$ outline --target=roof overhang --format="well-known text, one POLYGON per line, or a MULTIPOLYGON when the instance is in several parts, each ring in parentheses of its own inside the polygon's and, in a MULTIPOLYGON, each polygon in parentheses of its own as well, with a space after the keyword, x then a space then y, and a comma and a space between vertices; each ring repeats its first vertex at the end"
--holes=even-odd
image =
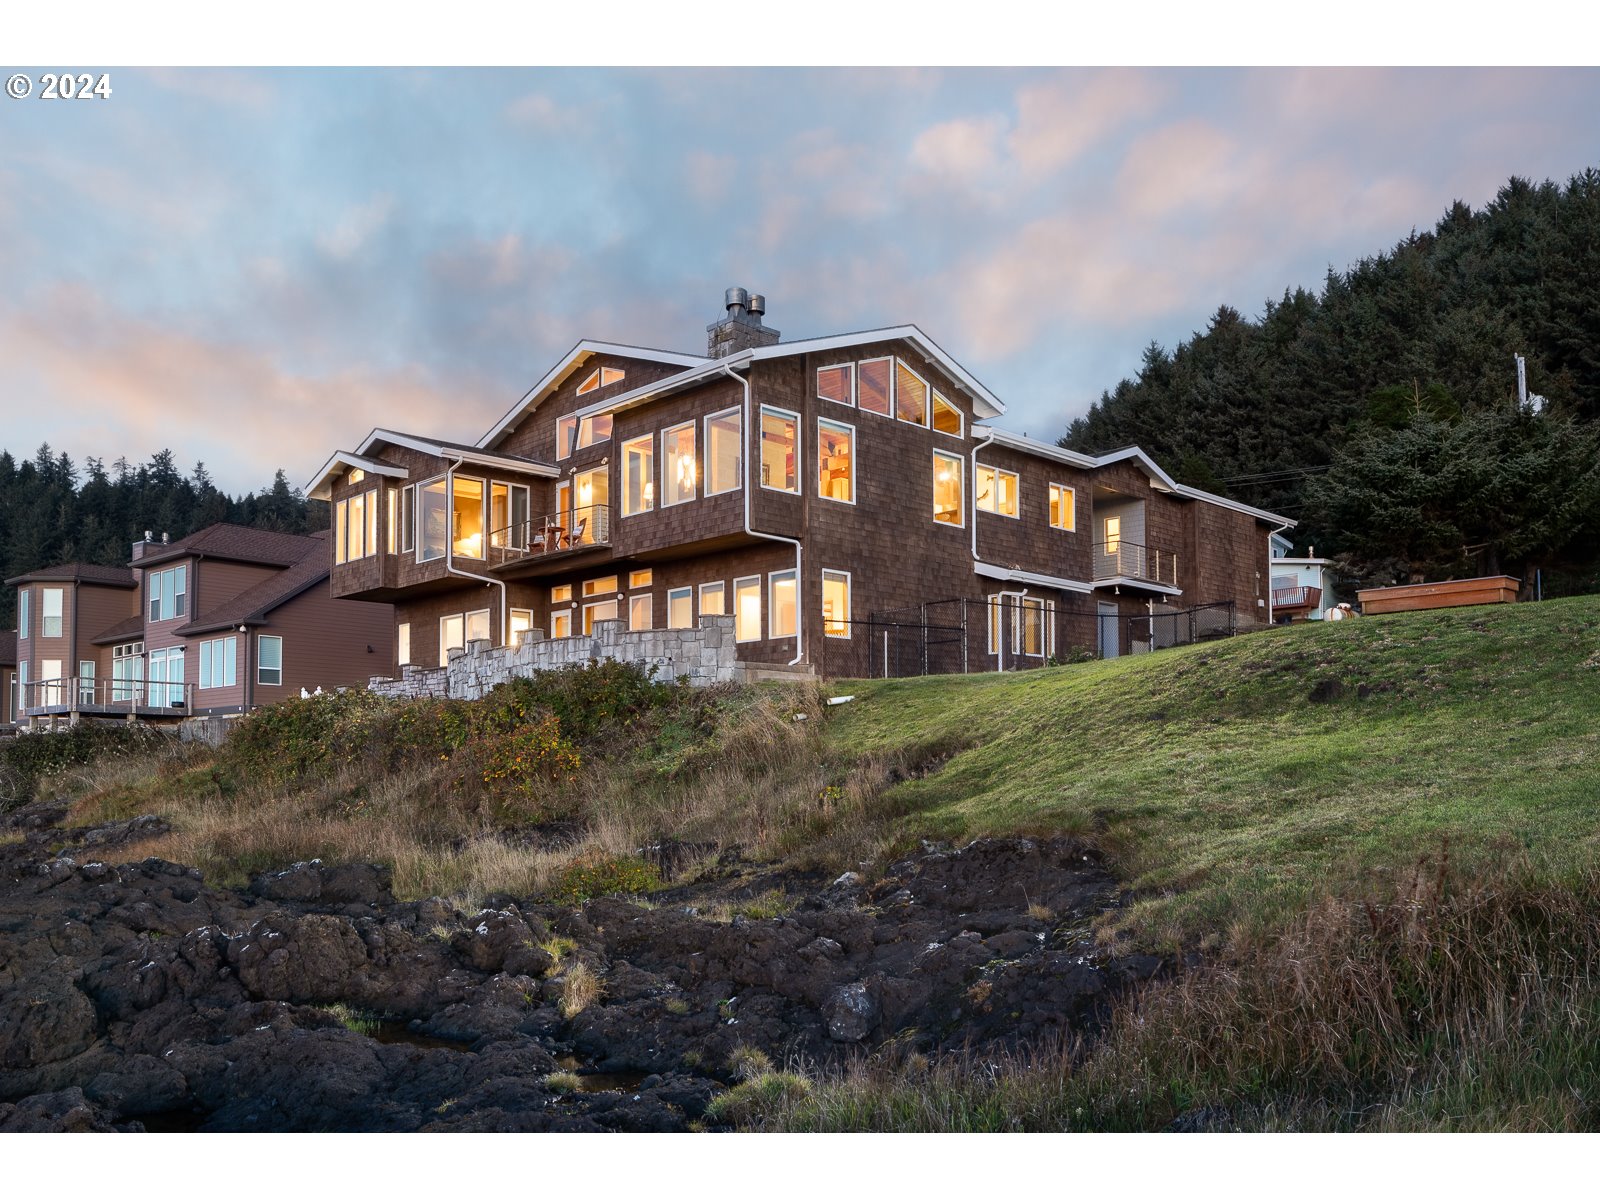
POLYGON ((1083 469, 1091 469, 1098 465, 1096 459, 1091 456, 1006 431, 994 426, 974 426, 973 432, 975 436, 987 437, 989 444, 1012 449, 1083 469))
POLYGON ((1081 594, 1089 594, 1094 587, 1087 582, 1058 577, 1012 568, 1006 568, 978 561, 974 565, 975 573, 980 576, 1006 582, 1015 582, 1081 594))
POLYGON ((1298 522, 1278 514, 1184 485, 1176 485, 1175 491, 1181 496, 1209 503, 1251 516, 1260 521, 1285 529, 1297 527, 1298 522))
POLYGON ((401 447, 466 464, 554 479, 560 473, 555 467, 519 456, 498 454, 488 451, 443 443, 423 437, 379 428, 372 431, 354 453, 341 451, 334 455, 307 493, 310 498, 325 500, 330 497, 333 483, 347 465, 371 472, 377 463, 385 469, 377 473, 403 479, 409 477, 409 472, 372 456, 373 450, 385 446, 401 447))
POLYGON ((403 479, 408 477, 408 472, 403 468, 369 457, 345 451, 336 451, 324 465, 306 489, 307 498, 325 500, 330 497, 333 484, 346 468, 356 468, 371 474, 403 479))
POLYGON ((499 440, 516 422, 541 403, 554 388, 595 354, 606 354, 639 360, 691 368, 708 361, 702 356, 584 339, 578 343, 497 422, 476 444, 481 448, 487 448, 499 440))
POLYGON ((1094 590, 1103 590, 1123 587, 1175 597, 1183 595, 1181 588, 1139 578, 1120 575, 1094 581, 1094 590))

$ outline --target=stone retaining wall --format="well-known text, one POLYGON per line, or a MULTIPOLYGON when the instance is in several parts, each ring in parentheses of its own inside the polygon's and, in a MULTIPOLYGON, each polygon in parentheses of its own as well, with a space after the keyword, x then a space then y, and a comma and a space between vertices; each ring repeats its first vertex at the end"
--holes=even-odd
POLYGON ((445 668, 404 667, 400 679, 371 678, 369 689, 389 697, 480 699, 496 686, 510 679, 602 659, 656 666, 658 678, 673 679, 685 675, 694 687, 746 678, 746 667, 737 661, 733 616, 704 616, 697 628, 627 631, 620 619, 596 621, 593 635, 548 639, 537 629, 524 634, 520 646, 492 648, 487 640, 472 641, 465 650, 451 650, 445 668))

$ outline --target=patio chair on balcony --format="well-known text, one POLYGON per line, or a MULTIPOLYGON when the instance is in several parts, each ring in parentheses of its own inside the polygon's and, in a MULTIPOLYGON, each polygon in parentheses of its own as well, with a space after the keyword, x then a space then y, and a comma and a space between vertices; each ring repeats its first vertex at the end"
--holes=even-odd
POLYGON ((570 549, 582 544, 589 518, 585 515, 577 520, 570 535, 567 539, 565 548, 570 549))

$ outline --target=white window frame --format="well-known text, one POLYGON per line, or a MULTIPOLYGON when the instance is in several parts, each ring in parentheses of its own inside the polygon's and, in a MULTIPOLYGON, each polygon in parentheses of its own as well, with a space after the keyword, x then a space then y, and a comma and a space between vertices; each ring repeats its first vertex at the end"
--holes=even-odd
POLYGON ((489 544, 490 482, 488 477, 456 474, 450 477, 450 485, 447 489, 447 543, 451 556, 477 562, 487 561, 489 544), (456 487, 464 483, 476 483, 479 487, 480 531, 479 553, 475 555, 454 547, 454 518, 456 514, 456 487))
POLYGON ((601 371, 597 366, 580 384, 576 390, 576 394, 581 396, 597 390, 601 387, 601 371))
POLYGON ((732 609, 735 622, 735 643, 749 643, 763 640, 762 636, 764 629, 764 614, 760 612, 762 601, 762 577, 758 574, 749 576, 737 577, 733 580, 732 595, 732 609), (739 628, 740 615, 738 611, 740 584, 753 586, 758 608, 755 623, 756 631, 754 637, 739 637, 739 628))
POLYGON ((930 418, 929 427, 933 432, 965 440, 966 417, 960 408, 937 388, 930 388, 930 418), (949 431, 937 429, 934 424, 934 417, 941 403, 954 412, 958 420, 958 429, 953 434, 949 431))
POLYGON ((988 634, 987 639, 988 655, 998 655, 1003 637, 1002 626, 1003 628, 1004 597, 999 593, 991 593, 987 598, 989 610, 988 617, 988 634))
POLYGON ((553 606, 560 603, 570 604, 573 600, 573 585, 568 583, 563 585, 556 585, 551 588, 550 602, 553 606))
POLYGON ((729 615, 728 600, 728 589, 726 581, 719 580, 705 582, 699 585, 697 597, 698 604, 697 613, 698 617, 702 618, 707 615, 729 615), (719 597, 719 609, 717 613, 708 614, 706 609, 705 596, 707 589, 717 588, 719 597))
POLYGON ((573 624, 576 611, 575 606, 570 605, 560 609, 552 609, 550 616, 550 635, 551 639, 566 638, 573 636, 573 624), (566 632, 562 633, 557 631, 557 624, 558 620, 564 620, 566 624, 566 632))
POLYGON ((620 591, 620 578, 616 575, 610 575, 583 581, 580 588, 580 598, 587 599, 594 597, 612 595, 620 591), (605 588, 596 587, 591 591, 590 586, 609 582, 610 586, 605 588))
POLYGON ((611 599, 590 602, 583 605, 582 610, 583 631, 585 636, 591 636, 597 620, 591 620, 589 614, 592 610, 609 605, 613 608, 613 614, 609 617, 599 619, 611 620, 620 619, 620 595, 612 595, 611 599))
POLYGON ((148 623, 152 624, 175 620, 187 615, 187 563, 146 574, 146 611, 148 623), (172 611, 166 611, 164 581, 167 576, 174 577, 172 611), (161 609, 161 616, 154 615, 154 610, 149 608, 150 598, 149 592, 153 589, 156 593, 154 603, 161 609), (183 580, 183 591, 178 591, 176 579, 181 575, 183 580), (180 598, 185 602, 179 603, 180 598))
POLYGON ((818 497, 836 503, 854 506, 856 502, 858 475, 856 470, 857 456, 857 429, 853 424, 819 416, 817 429, 816 456, 818 475, 815 482, 818 497), (825 493, 822 488, 821 480, 822 458, 822 430, 824 426, 847 432, 849 440, 849 461, 850 499, 840 500, 825 493))
POLYGON ((397 625, 397 652, 396 656, 397 666, 405 666, 411 664, 411 622, 402 622, 397 625))
POLYGON ((1047 603, 1043 597, 1024 596, 1017 599, 1017 612, 1012 631, 1013 652, 1015 656, 1044 659, 1046 654, 1045 613, 1047 603), (1027 614, 1031 611, 1037 612, 1040 626, 1039 633, 1039 649, 1036 653, 1025 650, 1025 633, 1028 620, 1027 614))
POLYGON ((857 410, 893 421, 896 419, 896 377, 894 356, 891 355, 860 360, 857 365, 855 393, 857 410), (860 368, 876 362, 887 362, 888 366, 887 412, 879 413, 875 410, 863 407, 861 403, 860 368))
POLYGON ((96 701, 96 660, 79 660, 77 676, 78 693, 80 706, 87 705, 93 705, 96 701))
POLYGON ((986 512, 1014 520, 1021 520, 1020 473, 987 464, 976 464, 974 483, 974 503, 978 511, 986 512), (1016 512, 1007 513, 997 509, 1001 476, 1008 476, 1012 479, 1016 512), (991 489, 991 504, 995 507, 985 507, 979 495, 977 472, 988 471, 994 473, 994 483, 991 489))
POLYGON ((896 357, 894 361, 893 413, 896 420, 903 423, 912 424, 924 429, 931 429, 931 399, 933 390, 931 384, 903 359, 896 357), (922 422, 909 421, 899 415, 898 376, 902 369, 922 385, 923 393, 922 422))
POLYGON ((800 615, 799 582, 797 572, 792 568, 780 571, 769 572, 767 576, 767 640, 782 640, 797 637, 800 615), (776 599, 776 588, 779 582, 786 580, 794 586, 794 601, 795 629, 785 633, 777 632, 774 627, 774 621, 779 609, 776 599))
POLYGON ((706 415, 702 421, 703 443, 706 449, 703 468, 701 472, 703 496, 709 497, 739 490, 743 487, 746 443, 742 425, 742 408, 735 407, 706 415), (735 472, 735 480, 731 485, 713 490, 711 474, 711 422, 734 416, 739 427, 734 439, 739 452, 735 472))
POLYGON ((1071 497, 1071 503, 1072 521, 1067 524, 1058 524, 1053 520, 1049 520, 1050 527, 1067 532, 1076 532, 1076 504, 1075 487, 1051 481, 1048 485, 1047 496, 1047 519, 1049 519, 1049 508, 1050 490, 1060 491, 1071 497))
POLYGON ((657 448, 654 435, 645 434, 621 442, 618 465, 622 495, 620 510, 621 516, 625 518, 654 511, 656 507, 655 462, 657 448), (641 495, 642 507, 635 509, 629 508, 629 456, 642 446, 649 457, 648 477, 641 481, 641 495))
POLYGON ((556 418, 555 429, 555 460, 562 461, 572 456, 577 441, 578 421, 576 413, 569 413, 556 418), (563 436, 563 427, 570 431, 563 436))
POLYGON ((653 592, 644 592, 628 596, 628 630, 633 631, 647 631, 653 629, 653 592), (642 610, 645 618, 644 623, 636 623, 637 614, 642 610))
POLYGON ((466 619, 464 613, 442 615, 439 619, 438 665, 442 667, 448 663, 448 655, 450 650, 459 648, 465 651, 466 641, 466 619), (447 622, 458 622, 460 626, 460 640, 458 644, 453 645, 447 642, 446 626, 447 622))
POLYGON ((31 589, 26 586, 19 589, 18 596, 19 628, 19 640, 30 639, 30 609, 31 589))
POLYGON ((532 609, 510 608, 509 613, 510 628, 507 632, 506 645, 511 646, 520 646, 522 641, 522 635, 534 629, 532 609), (522 623, 522 628, 518 628, 519 617, 522 623))
POLYGON ((415 526, 414 549, 417 565, 446 560, 450 554, 452 499, 445 475, 439 475, 432 478, 420 481, 414 485, 415 495, 413 507, 413 518, 415 526), (421 527, 425 511, 424 497, 428 489, 437 483, 440 487, 444 498, 445 527, 443 544, 438 555, 424 557, 426 546, 425 532, 421 527))
POLYGON ((694 627, 696 617, 694 588, 688 585, 668 589, 667 594, 667 629, 689 629, 694 627), (680 601, 687 604, 687 621, 681 624, 676 622, 674 616, 674 604, 680 601))
POLYGON ((697 422, 691 419, 661 430, 659 451, 661 467, 661 507, 665 508, 692 502, 699 497, 700 485, 700 474, 697 442, 697 422), (688 495, 677 499, 669 500, 667 483, 669 470, 668 437, 686 429, 689 431, 691 447, 689 456, 693 469, 688 495))
POLYGON ((932 454, 933 473, 929 475, 932 486, 934 505, 930 510, 930 514, 936 525, 948 528, 965 528, 965 516, 968 504, 965 493, 968 484, 966 456, 943 450, 933 449, 932 454), (953 523, 940 520, 937 515, 936 499, 938 462, 941 458, 952 464, 961 482, 962 495, 957 508, 960 518, 958 522, 953 523))
POLYGON ((60 638, 64 636, 65 588, 45 586, 40 589, 39 638, 60 638), (53 615, 50 610, 53 596, 56 610, 53 615), (50 632, 52 619, 54 623, 54 632, 50 632))
POLYGON ((600 413, 582 417, 578 422, 576 436, 576 449, 584 449, 610 441, 614 430, 614 413, 600 413), (604 433, 598 433, 599 424, 602 420, 606 422, 604 433))
POLYGON ((648 588, 653 585, 653 569, 648 567, 643 569, 633 570, 628 571, 628 586, 629 590, 648 588))
POLYGON ((763 423, 766 415, 791 418, 794 428, 795 472, 795 488, 773 486, 761 479, 760 485, 762 489, 789 495, 802 495, 804 474, 803 456, 802 419, 799 413, 769 405, 762 404, 759 409, 756 441, 758 450, 756 461, 760 464, 764 462, 763 423))
POLYGON ((284 637, 277 635, 263 635, 257 637, 258 644, 256 657, 258 686, 283 686, 286 675, 284 643, 284 637), (268 641, 276 643, 278 663, 276 669, 278 676, 277 681, 269 681, 263 678, 265 671, 274 669, 265 666, 262 650, 268 641))
POLYGON ((463 647, 474 641, 481 640, 492 643, 492 621, 491 610, 487 609, 473 610, 465 613, 463 631, 464 636, 463 647), (475 618, 482 618, 483 638, 472 637, 472 627, 475 618))
POLYGON ((856 386, 856 365, 853 361, 826 365, 817 367, 814 381, 816 398, 855 408, 856 386), (847 398, 843 400, 822 396, 820 389, 820 375, 825 371, 834 371, 843 370, 848 372, 847 398))
POLYGON ((824 636, 837 640, 851 640, 853 619, 851 614, 853 605, 851 572, 824 568, 821 573, 822 588, 821 607, 824 636), (843 623, 845 632, 841 634, 828 632, 828 619, 826 615, 826 591, 830 576, 843 579, 845 591, 845 612, 843 623))

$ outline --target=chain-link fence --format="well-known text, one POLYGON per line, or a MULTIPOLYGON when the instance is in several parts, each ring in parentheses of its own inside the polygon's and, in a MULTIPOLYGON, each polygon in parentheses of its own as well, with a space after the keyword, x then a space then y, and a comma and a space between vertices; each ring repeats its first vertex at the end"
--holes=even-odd
POLYGON ((1128 615, 1103 614, 1099 616, 1101 657, 1112 657, 1122 654, 1140 654, 1171 647, 1233 636, 1238 630, 1234 601, 1223 601, 1175 611, 1128 615))

